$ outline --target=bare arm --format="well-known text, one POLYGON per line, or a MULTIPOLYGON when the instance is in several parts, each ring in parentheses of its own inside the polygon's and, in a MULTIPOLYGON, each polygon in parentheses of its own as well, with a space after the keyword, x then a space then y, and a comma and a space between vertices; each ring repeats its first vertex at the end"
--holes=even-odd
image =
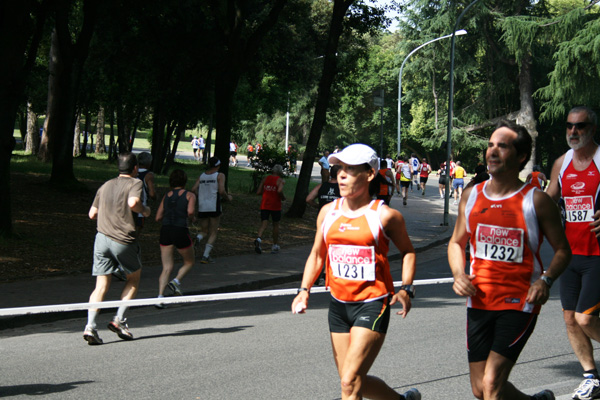
POLYGON ((145 177, 144 180, 148 188, 148 195, 152 200, 156 200, 156 188, 155 184, 154 175, 152 172, 148 172, 145 177))
POLYGON ((198 177, 198 178, 193 186, 191 190, 191 192, 197 195, 198 195, 199 183, 200 177, 198 177))
POLYGON ((128 200, 128 205, 133 212, 141 213, 144 217, 149 217, 151 213, 151 208, 144 205, 139 197, 129 197, 128 200))
MULTIPOLYGON (((536 190, 534 193, 534 205, 541 231, 555 252, 551 262, 544 274, 555 281, 567 267, 571 259, 571 250, 563 229, 558 208, 551 198, 547 194, 536 190)), ((549 288, 540 278, 530 286, 526 302, 536 304, 545 304, 549 296, 549 288)))
POLYGON ((257 189, 257 195, 262 195, 263 191, 263 187, 266 179, 267 178, 265 175, 261 181, 257 189))
MULTIPOLYGON (((381 220, 383 228, 394 244, 399 249, 402 254, 402 281, 403 285, 409 285, 413 283, 416 271, 416 256, 414 248, 407 233, 406 228, 405 221, 401 213, 394 209, 388 207, 384 207, 381 214, 381 220)), ((411 300, 406 291, 401 290, 395 294, 390 302, 390 306, 399 301, 402 305, 402 309, 397 314, 405 318, 411 308, 411 300)))
POLYGON ((162 220, 164 216, 164 201, 167 194, 165 194, 161 200, 157 212, 155 219, 158 222, 162 220))
POLYGON ((225 187, 225 175, 222 173, 218 173, 217 179, 218 183, 218 191, 222 198, 227 200, 228 201, 232 201, 233 199, 231 195, 226 192, 225 187))
POLYGON ((194 193, 188 191, 186 197, 188 201, 187 211, 189 219, 195 220, 195 213, 196 197, 194 193))
POLYGON ((546 193, 556 202, 560 199, 560 188, 558 180, 561 167, 564 159, 564 155, 556 160, 552 168, 551 175, 550 183, 546 189, 546 193))
POLYGON ((306 199, 307 204, 308 204, 316 208, 320 207, 319 206, 316 201, 317 195, 318 197, 318 192, 321 186, 321 184, 319 184, 309 193, 306 199))
POLYGON ((476 288, 471 281, 476 277, 472 275, 465 274, 465 265, 466 261, 465 254, 465 249, 469 236, 466 227, 465 209, 467 200, 469 197, 472 188, 464 190, 459 206, 458 216, 453 234, 448 245, 448 259, 451 271, 453 275, 454 279, 453 289, 458 296, 474 296, 476 293, 476 288))
MULTIPOLYGON (((301 286, 300 287, 310 289, 318 277, 320 273, 327 255, 327 248, 323 238, 322 223, 331 205, 331 203, 324 206, 319 213, 317 220, 317 226, 314 243, 309 256, 305 265, 301 286)), ((301 291, 293 300, 291 308, 292 312, 295 312, 298 304, 304 304, 304 306, 308 306, 309 295, 308 291, 301 291)))
POLYGON ((97 218, 98 214, 98 208, 94 207, 96 206, 91 206, 91 207, 88 213, 89 218, 93 220, 97 218))

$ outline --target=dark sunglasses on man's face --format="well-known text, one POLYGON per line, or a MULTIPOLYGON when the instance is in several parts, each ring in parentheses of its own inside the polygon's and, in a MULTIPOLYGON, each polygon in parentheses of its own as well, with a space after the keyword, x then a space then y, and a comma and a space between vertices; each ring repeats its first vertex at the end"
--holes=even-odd
POLYGON ((569 130, 571 130, 574 126, 577 130, 581 130, 585 128, 589 125, 590 125, 590 122, 583 122, 573 123, 567 122, 566 125, 566 129, 569 130))

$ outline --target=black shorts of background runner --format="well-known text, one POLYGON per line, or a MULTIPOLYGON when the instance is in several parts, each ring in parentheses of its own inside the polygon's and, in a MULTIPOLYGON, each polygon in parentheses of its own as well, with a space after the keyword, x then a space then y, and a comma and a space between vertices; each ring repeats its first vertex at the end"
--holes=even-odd
POLYGON ((161 246, 167 246, 174 245, 178 249, 184 249, 190 247, 193 243, 190 236, 188 227, 183 227, 164 225, 161 228, 159 242, 161 246))
POLYGON ((389 326, 390 314, 389 296, 375 301, 355 303, 343 303, 331 297, 328 317, 330 332, 339 333, 349 333, 351 328, 355 326, 369 329, 373 331, 385 334, 389 326))
POLYGON ((469 362, 486 361, 491 350, 515 362, 526 344, 536 325, 537 315, 514 310, 505 310, 495 311, 467 308, 467 336, 468 358, 469 362))
POLYGON ((261 209, 261 221, 268 220, 270 215, 271 217, 273 222, 279 222, 281 219, 281 210, 276 210, 278 211, 272 210, 267 210, 261 209))
POLYGON ((560 292, 562 308, 568 311, 574 311, 584 314, 598 316, 600 315, 600 256, 593 256, 573 255, 570 264, 560 277, 560 292))

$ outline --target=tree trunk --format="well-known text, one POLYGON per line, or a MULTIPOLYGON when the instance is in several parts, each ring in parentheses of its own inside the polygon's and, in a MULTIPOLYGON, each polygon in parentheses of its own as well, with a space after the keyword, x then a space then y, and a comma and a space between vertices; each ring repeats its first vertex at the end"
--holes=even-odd
POLYGON ((519 74, 520 110, 517 116, 516 122, 526 128, 532 137, 532 152, 531 157, 521 174, 526 176, 528 174, 532 171, 532 167, 536 164, 536 143, 538 135, 536 121, 534 113, 533 90, 532 78, 531 73, 532 59, 530 55, 526 55, 523 59, 520 66, 519 74))
POLYGON ((80 157, 81 156, 83 158, 87 157, 88 137, 90 137, 91 139, 90 132, 90 123, 91 113, 88 111, 86 111, 85 116, 84 135, 82 148, 80 157))
POLYGON ((163 105, 159 99, 153 110, 154 119, 153 120, 152 141, 151 152, 153 160, 152 169, 154 171, 161 171, 163 166, 163 141, 166 123, 163 111, 163 105))
POLYGON ((247 65, 249 60, 254 57, 264 37, 276 23, 287 0, 276 0, 272 6, 268 14, 263 21, 247 21, 243 19, 243 7, 238 7, 237 2, 233 1, 228 2, 227 10, 228 16, 223 19, 222 8, 213 8, 216 20, 225 20, 227 25, 222 27, 220 33, 224 38, 224 42, 227 46, 223 53, 215 84, 215 123, 216 129, 215 154, 220 160, 222 164, 221 171, 228 177, 229 161, 229 145, 231 138, 231 133, 233 102, 235 91, 238 85, 241 73, 247 65), (243 32, 246 25, 256 25, 252 32, 243 32))
POLYGON ((47 97, 47 105, 46 116, 44 120, 42 137, 41 138, 40 147, 38 153, 38 159, 44 162, 51 162, 51 151, 50 147, 51 145, 48 133, 49 120, 51 116, 51 111, 54 107, 54 96, 56 91, 55 88, 57 86, 56 77, 56 71, 57 67, 56 65, 58 57, 58 46, 56 32, 54 29, 51 35, 51 41, 49 53, 49 66, 48 64, 49 71, 47 97))
POLYGON ((71 42, 72 35, 69 17, 71 10, 71 1, 63 0, 57 4, 56 13, 56 34, 58 46, 57 56, 58 54, 56 75, 57 83, 53 107, 50 111, 51 115, 48 128, 49 132, 50 147, 52 151, 52 169, 50 181, 54 184, 62 185, 70 185, 77 182, 73 169, 72 137, 76 122, 76 101, 85 61, 87 59, 89 47, 98 14, 99 0, 88 0, 83 3, 83 22, 76 43, 71 42))
POLYGON ((22 101, 26 80, 34 64, 42 35, 47 13, 48 1, 19 0, 21 1, 6 1, 0 2, 0 53, 2 57, 0 64, 0 236, 5 237, 12 236, 13 232, 11 205, 10 174, 10 165, 13 151, 16 143, 13 134, 18 108, 22 101))
POLYGON ((76 119, 75 127, 73 137, 73 157, 77 157, 80 156, 81 152, 80 146, 81 140, 80 117, 80 115, 78 112, 76 119))
POLYGON ((27 104, 27 133, 26 146, 25 151, 33 155, 37 154, 39 148, 40 138, 39 130, 37 120, 37 114, 34 113, 32 109, 32 105, 29 101, 27 104))
POLYGON ((289 217, 302 217, 306 209, 306 198, 308 191, 313 166, 317 155, 317 151, 322 131, 326 122, 326 115, 331 93, 331 89, 336 73, 336 54, 340 37, 342 33, 344 17, 353 0, 335 0, 333 10, 325 53, 322 77, 319 83, 317 99, 313 121, 307 143, 292 205, 286 215, 289 217))
POLYGON ((438 128, 438 96, 436 88, 435 74, 435 70, 432 74, 432 91, 434 99, 434 123, 435 129, 437 132, 438 128))
POLYGON ((105 112, 103 107, 100 107, 97 118, 96 131, 96 141, 95 154, 105 154, 105 112))

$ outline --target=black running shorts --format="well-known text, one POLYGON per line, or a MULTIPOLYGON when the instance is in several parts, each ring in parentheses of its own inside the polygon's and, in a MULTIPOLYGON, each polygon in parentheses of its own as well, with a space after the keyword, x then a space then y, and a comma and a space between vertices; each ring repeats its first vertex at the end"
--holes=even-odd
POLYGON ((390 317, 390 312, 389 297, 369 302, 351 303, 343 303, 331 297, 328 317, 330 333, 349 333, 351 328, 355 326, 363 327, 373 331, 385 334, 388 328, 390 317))
POLYGON ((161 228, 159 241, 161 246, 167 246, 174 245, 178 249, 184 249, 192 246, 192 241, 187 227, 183 227, 164 225, 161 228))
POLYGON ((591 256, 573 255, 570 264, 560 277, 560 293, 562 306, 564 310, 573 311, 580 313, 597 316, 600 315, 600 256, 591 256))
POLYGON ((281 219, 281 210, 269 210, 261 209, 261 221, 268 220, 270 215, 273 222, 279 222, 281 219))
POLYGON ((492 350, 515 363, 534 329, 538 315, 514 310, 493 311, 467 308, 467 346, 469 362, 486 361, 492 350))

